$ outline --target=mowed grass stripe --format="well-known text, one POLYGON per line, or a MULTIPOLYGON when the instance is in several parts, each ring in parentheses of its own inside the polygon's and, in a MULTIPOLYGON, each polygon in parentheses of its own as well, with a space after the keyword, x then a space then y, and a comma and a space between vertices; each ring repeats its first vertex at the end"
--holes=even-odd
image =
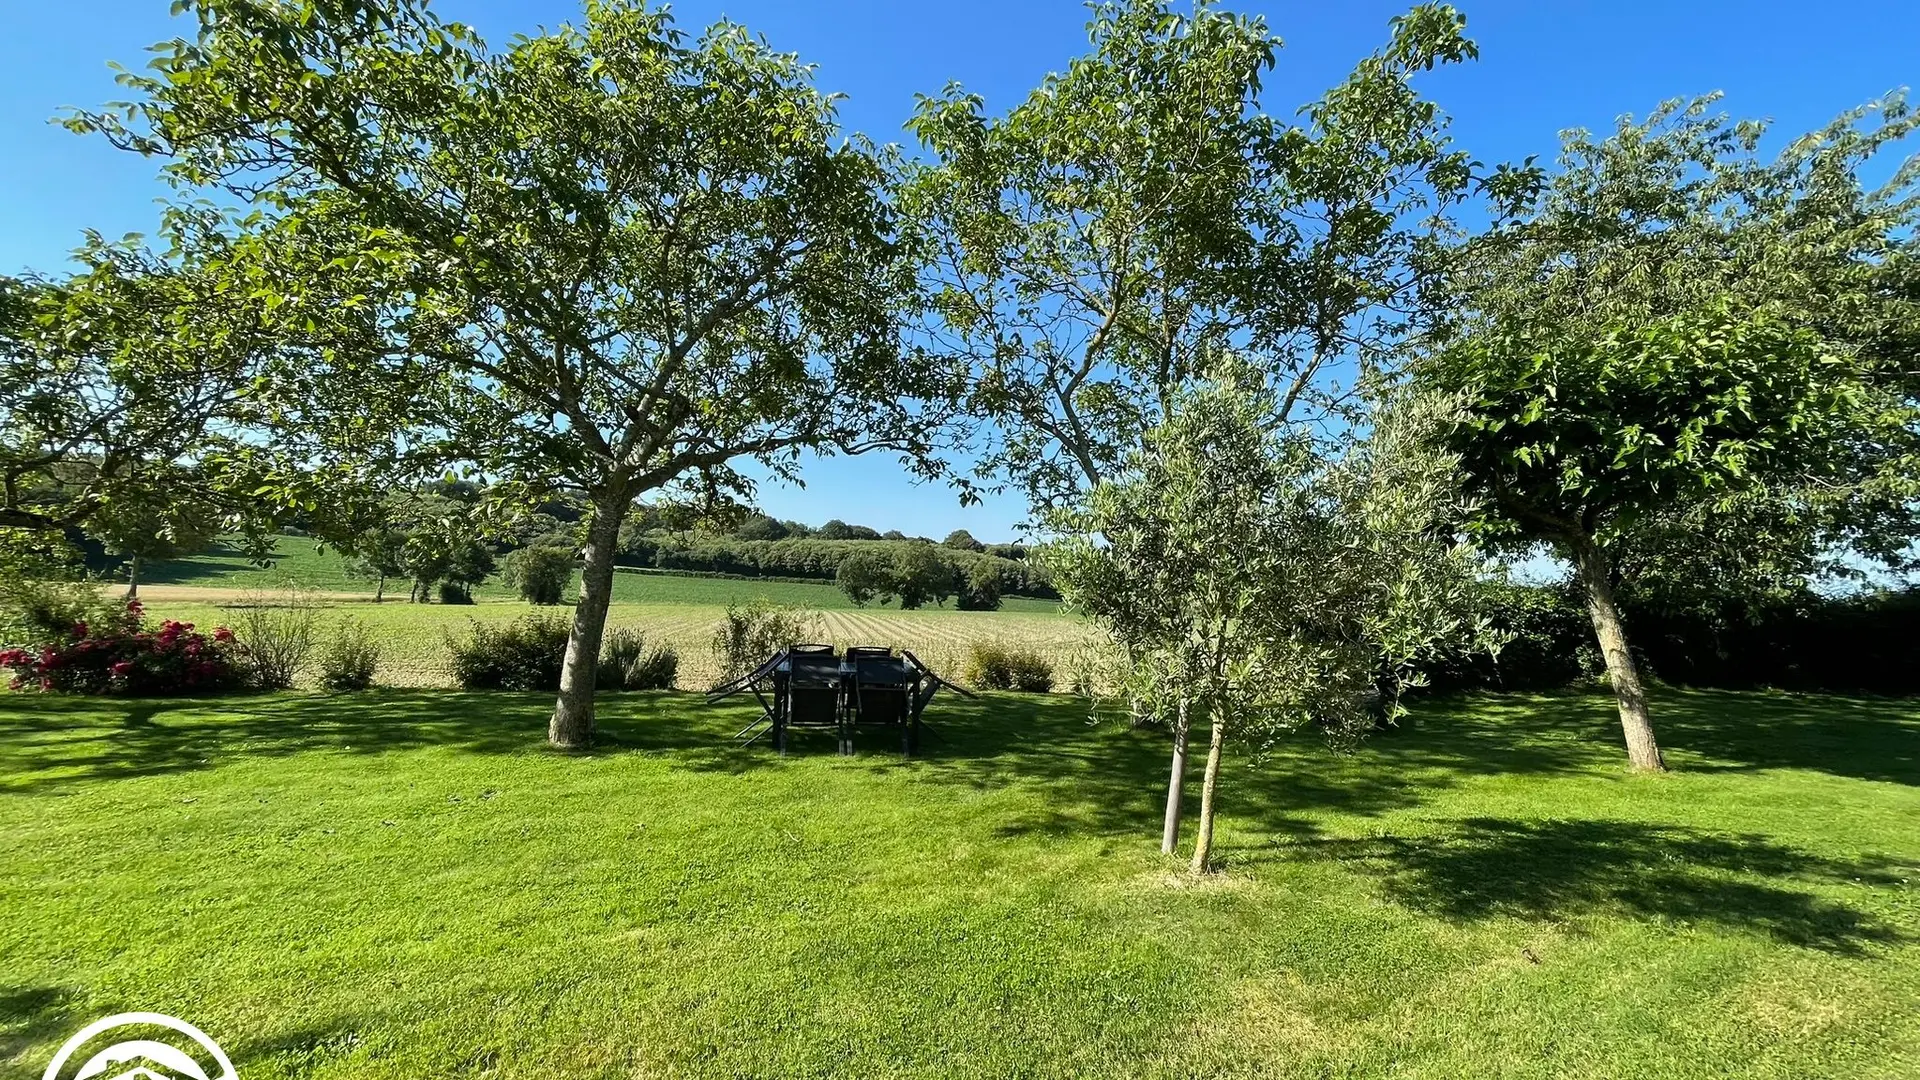
POLYGON ((209 701, 122 701, 0 694, 0 921, 0 1076, 37 1076, 61 1040, 93 1018, 140 1007, 191 1017, 224 1045, 248 1080, 417 1080, 424 1077, 1142 1078, 1668 1080, 1721 1077, 1905 1079, 1920 1049, 1920 712, 1912 702, 1655 690, 1654 705, 1673 775, 1628 775, 1609 697, 1572 695, 1416 702, 1413 723, 1338 755, 1312 737, 1282 741, 1257 761, 1235 747, 1222 774, 1218 878, 1199 884, 1156 850, 1167 741, 1063 697, 941 695, 931 715, 943 737, 912 762, 872 741, 848 759, 815 742, 785 758, 729 741, 755 705, 709 707, 687 694, 605 694, 597 750, 564 756, 542 748, 551 695, 393 691, 245 696, 209 701))

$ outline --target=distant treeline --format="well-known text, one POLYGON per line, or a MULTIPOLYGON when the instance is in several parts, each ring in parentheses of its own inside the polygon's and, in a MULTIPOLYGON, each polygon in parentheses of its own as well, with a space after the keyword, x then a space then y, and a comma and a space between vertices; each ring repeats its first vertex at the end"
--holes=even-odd
MULTIPOLYGON (((753 578, 786 578, 811 581, 836 581, 843 564, 854 557, 878 555, 892 561, 903 548, 932 542, 912 539, 810 539, 751 540, 661 532, 627 533, 621 537, 620 564, 676 571, 694 571, 753 578)), ((1018 545, 973 548, 939 544, 940 556, 953 566, 958 575, 965 578, 987 569, 997 580, 999 594, 1047 599, 1060 598, 1039 566, 1025 559, 1026 551, 1018 545)))

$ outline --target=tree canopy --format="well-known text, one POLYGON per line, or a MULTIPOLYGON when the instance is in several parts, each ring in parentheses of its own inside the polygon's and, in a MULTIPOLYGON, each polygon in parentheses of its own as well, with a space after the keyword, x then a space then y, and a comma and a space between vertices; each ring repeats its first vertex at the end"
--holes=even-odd
POLYGON ((719 494, 751 487, 734 463, 749 458, 777 476, 791 477, 801 451, 899 450, 914 469, 931 474, 938 403, 956 391, 944 368, 903 347, 895 311, 914 273, 894 235, 886 155, 837 130, 833 98, 812 86, 811 69, 731 23, 689 38, 661 10, 622 0, 588 4, 583 20, 491 50, 463 25, 439 21, 420 0, 283 5, 231 0, 186 0, 200 33, 159 47, 152 74, 125 77, 139 98, 122 111, 76 115, 70 123, 166 161, 163 174, 186 189, 217 188, 262 208, 283 240, 266 286, 278 302, 302 304, 312 282, 344 275, 365 284, 357 302, 378 310, 388 349, 341 364, 356 380, 391 383, 440 454, 494 477, 496 492, 576 490, 593 506, 581 588, 551 740, 574 747, 590 738, 594 673, 620 522, 636 497, 668 487, 719 494))
POLYGON ((1468 193, 1475 178, 1471 160, 1448 144, 1446 118, 1411 86, 1417 73, 1476 55, 1458 11, 1443 5, 1421 5, 1393 21, 1391 41, 1287 127, 1264 110, 1262 81, 1281 45, 1262 21, 1201 2, 1185 15, 1163 0, 1095 5, 1091 49, 1002 116, 987 116, 982 99, 955 85, 922 100, 910 126, 932 161, 915 172, 901 199, 913 234, 926 254, 931 341, 974 366, 973 407, 1003 420, 979 461, 982 473, 1010 480, 1038 506, 1059 504, 1108 475, 1163 413, 1171 394, 1206 370, 1228 346, 1255 354, 1276 374, 1284 408, 1336 406, 1356 386, 1352 368, 1383 364, 1422 302, 1420 263, 1448 209, 1468 193))
POLYGON ((313 408, 311 369, 335 348, 356 348, 346 319, 330 319, 327 326, 292 319, 246 285, 258 271, 261 243, 214 212, 176 207, 163 217, 160 249, 133 238, 111 243, 92 233, 74 255, 80 268, 64 277, 0 278, 0 526, 41 531, 80 530, 125 551, 134 532, 165 544, 222 529, 259 538, 274 522, 297 511, 321 532, 342 536, 355 531, 386 450, 368 422, 392 412, 387 401, 365 402, 356 429, 342 429, 313 408))
POLYGON ((1539 193, 1453 253, 1455 315, 1419 374, 1429 385, 1466 395, 1468 412, 1448 441, 1483 500, 1485 534, 1549 543, 1574 566, 1585 589, 1636 767, 1662 767, 1615 593, 1622 575, 1719 581, 1721 587, 1801 580, 1849 552, 1895 560, 1914 534, 1917 416, 1904 330, 1918 313, 1901 288, 1914 255, 1911 231, 1920 202, 1912 163, 1875 191, 1859 183, 1859 163, 1912 130, 1915 120, 1899 98, 1882 104, 1878 125, 1862 128, 1868 109, 1851 112, 1765 161, 1755 152, 1764 127, 1707 114, 1713 99, 1665 105, 1644 123, 1627 120, 1606 140, 1570 133, 1558 171, 1539 193))

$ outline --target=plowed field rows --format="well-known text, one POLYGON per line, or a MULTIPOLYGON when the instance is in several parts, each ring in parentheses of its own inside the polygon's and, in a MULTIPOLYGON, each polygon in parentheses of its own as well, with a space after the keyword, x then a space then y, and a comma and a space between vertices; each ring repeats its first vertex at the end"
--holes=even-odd
MULTIPOLYGON (((970 645, 977 641, 993 641, 1035 649, 1053 660, 1062 683, 1080 647, 1092 638, 1093 630, 1076 620, 1053 613, 1012 612, 908 611, 867 609, 815 612, 816 637, 842 647, 859 644, 887 645, 909 649, 938 672, 959 681, 970 645)), ((388 686, 419 687, 450 685, 447 669, 448 637, 466 634, 474 622, 499 623, 526 615, 532 609, 518 602, 485 602, 467 607, 331 600, 318 605, 323 630, 347 618, 361 620, 384 647, 378 681, 388 686)), ((615 604, 609 614, 608 626, 638 629, 652 641, 671 644, 680 655, 679 687, 700 690, 715 683, 719 672, 709 645, 724 608, 705 605, 615 604)), ((148 609, 155 617, 176 618, 209 626, 232 620, 228 608, 203 598, 177 599, 161 594, 151 598, 148 609)), ((569 617, 572 609, 551 609, 556 617, 569 617)))

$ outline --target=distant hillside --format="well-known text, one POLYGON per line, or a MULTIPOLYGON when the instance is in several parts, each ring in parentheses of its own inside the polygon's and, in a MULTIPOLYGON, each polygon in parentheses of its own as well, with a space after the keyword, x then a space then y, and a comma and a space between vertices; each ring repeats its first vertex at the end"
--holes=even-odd
MULTIPOLYGON (((187 558, 150 564, 142 572, 142 584, 183 585, 241 590, 273 590, 291 585, 323 592, 373 593, 375 581, 349 572, 347 560, 308 537, 276 537, 274 558, 267 567, 251 563, 238 547, 219 542, 202 553, 187 558)), ((773 602, 826 610, 851 610, 855 606, 829 581, 783 580, 713 576, 674 570, 640 570, 627 568, 615 577, 614 600, 621 603, 720 604, 763 597, 773 602)), ((1003 601, 1003 610, 1041 612, 1059 610, 1057 601, 1007 596, 1003 601)), ((494 575, 473 591, 477 600, 512 600, 515 594, 494 575)), ((388 580, 388 601, 405 603, 407 583, 388 580)))

